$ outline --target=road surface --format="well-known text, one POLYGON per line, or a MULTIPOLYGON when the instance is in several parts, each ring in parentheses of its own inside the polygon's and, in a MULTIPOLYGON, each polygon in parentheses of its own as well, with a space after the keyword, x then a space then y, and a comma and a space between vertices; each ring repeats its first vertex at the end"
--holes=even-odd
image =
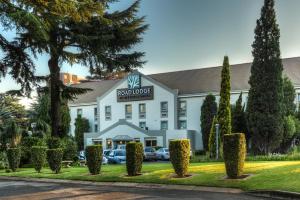
POLYGON ((165 189, 145 189, 129 187, 103 186, 93 186, 77 184, 49 183, 17 181, 0 180, 0 199, 7 200, 56 200, 61 199, 84 200, 91 200, 95 199, 100 200, 157 200, 182 199, 213 200, 257 200, 262 198, 247 196, 243 194, 236 194, 218 193, 194 191, 175 190, 165 189))

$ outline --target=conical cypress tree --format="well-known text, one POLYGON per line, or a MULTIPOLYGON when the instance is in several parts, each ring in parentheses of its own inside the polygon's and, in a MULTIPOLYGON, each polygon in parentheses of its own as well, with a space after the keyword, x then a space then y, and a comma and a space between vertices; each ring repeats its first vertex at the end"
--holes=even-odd
POLYGON ((280 56, 280 46, 279 42, 280 34, 279 28, 276 22, 276 14, 274 8, 274 0, 265 0, 261 12, 261 17, 257 21, 257 25, 255 31, 255 40, 252 46, 253 48, 252 54, 254 58, 251 69, 251 74, 249 82, 250 86, 247 110, 248 108, 248 123, 252 139, 253 147, 256 153, 265 154, 272 152, 274 150, 280 145, 282 138, 283 110, 282 112, 283 90, 283 85, 282 74, 283 68, 280 56))
POLYGON ((246 119, 244 110, 244 106, 242 104, 242 92, 241 92, 237 101, 236 102, 235 106, 232 113, 232 131, 236 133, 245 133, 246 135, 246 127, 247 127, 246 123, 246 119))
POLYGON ((210 94, 206 96, 206 97, 201 108, 201 129, 202 135, 203 147, 205 151, 209 151, 208 146, 210 131, 212 124, 213 120, 217 113, 217 105, 215 96, 211 94, 210 94))
POLYGON ((230 81, 230 71, 229 60, 228 56, 225 56, 224 59, 222 71, 221 76, 221 83, 220 98, 218 114, 218 121, 220 125, 220 134, 221 138, 222 138, 224 134, 231 134, 231 114, 230 95, 230 88, 231 90, 230 81))

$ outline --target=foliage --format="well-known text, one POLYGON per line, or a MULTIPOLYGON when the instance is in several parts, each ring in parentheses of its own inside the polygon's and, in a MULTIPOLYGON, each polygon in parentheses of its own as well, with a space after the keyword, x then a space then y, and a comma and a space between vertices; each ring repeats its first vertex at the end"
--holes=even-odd
POLYGON ((84 149, 84 133, 89 131, 90 128, 88 119, 84 118, 83 118, 80 116, 78 116, 75 121, 75 139, 77 143, 78 149, 78 151, 80 151, 84 149))
POLYGON ((239 133, 245 133, 246 139, 248 139, 251 137, 246 133, 248 133, 247 128, 247 121, 246 117, 245 108, 242 104, 242 92, 241 92, 239 97, 238 100, 237 100, 232 112, 232 132, 239 133))
POLYGON ((73 140, 75 139, 71 137, 67 137, 63 139, 62 138, 63 148, 64 153, 63 155, 63 159, 66 160, 70 160, 74 161, 78 159, 77 156, 77 144, 75 140, 73 140))
POLYGON ((207 95, 202 105, 201 110, 201 129, 203 145, 204 150, 207 151, 209 150, 208 144, 209 142, 209 137, 212 124, 213 120, 217 113, 217 105, 215 96, 211 94, 207 95))
POLYGON ((6 153, 3 151, 2 153, 0 150, 0 170, 7 168, 8 168, 8 164, 7 157, 6 153))
POLYGON ((257 25, 255 31, 255 40, 252 46, 253 48, 252 54, 254 58, 251 69, 251 74, 249 82, 250 86, 247 109, 248 121, 248 125, 252 140, 252 146, 254 151, 258 154, 268 154, 278 148, 281 143, 282 138, 283 110, 283 85, 282 74, 283 68, 280 56, 280 43, 279 45, 280 32, 276 20, 276 16, 274 8, 274 0, 265 0, 261 12, 261 16, 259 20, 257 20, 257 25))
POLYGON ((54 173, 58 174, 60 172, 62 163, 63 155, 63 149, 59 148, 55 148, 57 149, 49 149, 45 152, 47 152, 47 160, 50 168, 54 173))
POLYGON ((126 165, 128 176, 135 176, 141 174, 142 165, 143 161, 143 147, 142 143, 138 142, 131 142, 126 144, 126 165))
POLYGON ((286 76, 283 79, 283 107, 285 116, 291 115, 295 115, 296 108, 296 104, 294 103, 296 96, 296 92, 293 84, 290 79, 286 76))
POLYGON ((60 106, 60 110, 61 128, 60 126, 61 130, 61 137, 66 137, 68 134, 70 130, 70 125, 71 119, 70 112, 67 102, 67 100, 63 100, 62 103, 61 108, 60 106))
POLYGON ((47 157, 46 152, 47 148, 44 146, 33 146, 31 149, 31 154, 32 162, 34 165, 35 170, 39 173, 40 173, 42 168, 43 168, 44 165, 46 160, 46 155, 47 157))
POLYGON ((190 141, 187 139, 183 139, 181 140, 174 140, 170 141, 169 146, 170 156, 170 160, 174 169, 175 173, 180 177, 184 177, 187 175, 188 171, 190 155, 190 141))
POLYGON ((93 175, 99 174, 101 170, 103 151, 102 146, 100 145, 91 145, 86 147, 86 155, 87 165, 90 173, 93 175))
POLYGON ((25 164, 29 164, 31 160, 31 148, 34 146, 46 146, 46 143, 44 139, 37 137, 23 137, 20 145, 21 151, 21 166, 23 166, 25 164))
MULTIPOLYGON (((211 158, 215 158, 216 156, 216 124, 218 124, 217 118, 215 117, 214 117, 212 125, 210 130, 209 141, 209 154, 211 158)), ((221 141, 221 137, 219 134, 219 151, 220 153, 221 141)))
POLYGON ((242 133, 238 133, 234 134, 230 134, 224 135, 223 146, 224 149, 223 152, 227 176, 230 178, 236 178, 240 177, 243 173, 244 164, 246 156, 246 144, 245 135, 242 133))
POLYGON ((62 148, 63 146, 63 145, 60 138, 56 137, 49 137, 47 140, 47 145, 49 149, 53 149, 62 148))
POLYGON ((297 131, 296 123, 299 122, 293 116, 289 115, 289 116, 284 117, 283 124, 283 137, 282 142, 280 146, 280 152, 283 153, 287 153, 291 146, 293 141, 294 141, 297 131))
POLYGON ((21 154, 21 149, 19 148, 8 148, 7 151, 7 157, 9 165, 9 168, 14 172, 16 171, 19 166, 20 162, 21 154))
POLYGON ((220 125, 220 135, 221 137, 226 134, 230 134, 231 132, 231 115, 230 96, 230 92, 231 88, 230 83, 230 71, 229 60, 228 56, 225 56, 224 58, 222 71, 221 76, 221 81, 220 98, 218 114, 218 121, 220 125))
POLYGON ((4 131, 2 137, 3 137, 2 141, 6 143, 9 143, 10 147, 16 147, 21 141, 21 137, 20 130, 18 126, 14 120, 9 120, 5 126, 4 131))
POLYGON ((89 67, 91 74, 98 75, 105 71, 113 72, 122 70, 127 71, 140 67, 144 62, 140 59, 144 56, 144 52, 129 52, 134 46, 142 41, 141 35, 144 33, 148 26, 144 24, 145 18, 137 15, 139 5, 139 1, 134 2, 129 8, 121 11, 111 11, 110 7, 114 1, 109 0, 97 1, 91 0, 81 1, 77 0, 71 1, 56 1, 52 2, 40 1, 7 0, 1 3, 0 10, 1 23, 4 29, 8 31, 15 31, 18 36, 12 42, 8 42, 3 35, 0 35, 0 47, 7 55, 1 63, 0 71, 2 75, 6 74, 8 68, 12 68, 11 73, 18 82, 24 85, 23 90, 30 91, 33 86, 29 83, 39 80, 45 80, 45 77, 36 77, 34 72, 35 66, 33 60, 27 53, 27 51, 31 52, 35 57, 37 53, 47 54, 49 58, 48 62, 50 86, 51 108, 51 136, 61 136, 60 113, 61 99, 73 99, 79 94, 86 92, 84 89, 66 86, 59 79, 59 74, 61 69, 62 63, 77 64, 81 64, 89 67))

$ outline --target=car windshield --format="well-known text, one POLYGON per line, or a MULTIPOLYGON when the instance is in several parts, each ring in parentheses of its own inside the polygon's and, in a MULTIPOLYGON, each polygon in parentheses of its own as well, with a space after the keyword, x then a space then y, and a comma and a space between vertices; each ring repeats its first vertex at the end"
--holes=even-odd
POLYGON ((168 150, 166 147, 165 152, 169 152, 169 148, 168 150))
POLYGON ((145 148, 145 152, 154 152, 154 149, 152 148, 145 148))
POLYGON ((110 154, 110 151, 104 151, 104 155, 107 156, 110 154))
POLYGON ((125 151, 115 151, 115 156, 125 156, 125 151))

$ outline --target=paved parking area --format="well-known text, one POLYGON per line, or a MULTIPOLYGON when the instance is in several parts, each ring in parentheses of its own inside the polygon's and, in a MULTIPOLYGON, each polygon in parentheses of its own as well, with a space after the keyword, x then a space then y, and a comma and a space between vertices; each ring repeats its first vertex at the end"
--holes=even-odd
POLYGON ((143 199, 152 200, 185 199, 210 200, 256 200, 263 199, 242 194, 212 193, 214 192, 187 191, 181 190, 159 189, 146 189, 129 187, 111 186, 93 186, 77 184, 49 183, 45 183, 30 181, 16 181, 0 180, 0 199, 11 200, 19 200, 23 199, 38 200, 54 200, 63 199, 86 200, 94 199, 101 200, 145 200, 143 199))

